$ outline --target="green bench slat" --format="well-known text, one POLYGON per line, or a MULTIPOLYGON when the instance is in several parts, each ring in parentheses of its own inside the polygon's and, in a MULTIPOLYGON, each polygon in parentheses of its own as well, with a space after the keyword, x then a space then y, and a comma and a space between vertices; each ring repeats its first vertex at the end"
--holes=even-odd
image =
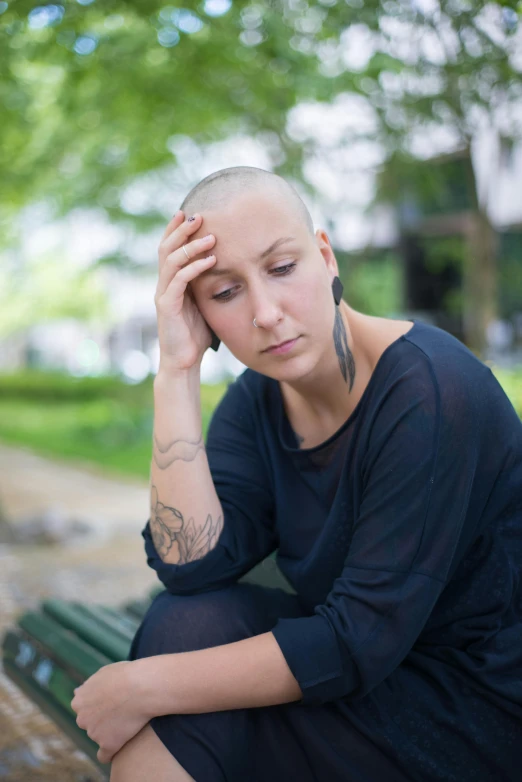
POLYGON ((127 659, 130 646, 130 641, 113 631, 110 627, 102 626, 97 620, 77 611, 73 604, 57 599, 49 599, 42 602, 43 611, 57 621, 63 626, 73 631, 82 639, 103 654, 110 658, 110 661, 118 661, 127 659))
POLYGON ((75 602, 69 604, 79 616, 85 617, 92 621, 95 621, 103 631, 120 637, 125 643, 130 644, 134 636, 135 632, 134 625, 138 625, 137 621, 134 623, 129 619, 129 624, 126 626, 117 615, 113 617, 100 606, 89 604, 82 604, 75 602), (128 626, 132 624, 132 628, 128 626))
MULTIPOLYGON (((43 601, 39 612, 29 611, 17 618, 17 628, 6 632, 2 641, 4 671, 73 741, 83 751, 108 775, 110 767, 99 763, 96 757, 98 747, 76 723, 76 715, 70 706, 74 688, 102 667, 113 662, 127 659, 131 642, 144 616, 157 594, 164 591, 163 585, 154 586, 146 599, 130 601, 119 607, 51 599, 43 601)), ((274 552, 238 581, 282 589, 294 595, 295 591, 277 567, 274 552)))
POLYGON ((88 737, 86 732, 77 725, 68 712, 59 705, 49 695, 38 683, 24 674, 9 658, 5 658, 3 662, 4 673, 45 713, 69 736, 76 746, 95 762, 98 767, 104 771, 108 780, 110 772, 110 765, 98 763, 96 755, 100 747, 88 737))
POLYGON ((74 668, 83 681, 96 672, 102 666, 114 662, 109 657, 91 646, 68 629, 63 628, 56 620, 43 613, 28 612, 19 618, 18 623, 23 630, 42 644, 51 653, 54 658, 60 662, 67 668, 74 668))
POLYGON ((94 611, 107 619, 115 628, 120 630, 123 635, 130 635, 131 641, 140 625, 138 618, 132 618, 121 609, 117 609, 113 607, 103 605, 83 604, 77 603, 77 605, 90 611, 94 611))
POLYGON ((123 610, 127 613, 132 617, 137 619, 141 622, 147 610, 151 603, 151 600, 132 600, 127 603, 123 606, 123 610))
POLYGON ((81 682, 74 679, 62 668, 58 662, 52 659, 36 647, 29 637, 25 634, 8 631, 3 642, 5 656, 24 676, 34 679, 42 689, 47 691, 75 720, 76 715, 70 704, 74 696, 74 690, 81 682))

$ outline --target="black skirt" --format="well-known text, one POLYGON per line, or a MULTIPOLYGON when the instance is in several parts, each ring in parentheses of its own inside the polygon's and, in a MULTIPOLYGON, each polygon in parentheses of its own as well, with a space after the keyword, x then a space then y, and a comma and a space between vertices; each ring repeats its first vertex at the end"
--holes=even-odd
MULTIPOLYGON (((440 691, 436 683, 401 665, 386 680, 360 700, 343 698, 316 706, 293 703, 264 707, 195 714, 168 715, 152 718, 151 727, 184 769, 198 782, 380 782, 434 782, 438 780, 461 782, 515 782, 517 762, 521 760, 521 726, 500 709, 470 693, 440 691), (475 724, 463 723, 452 706, 462 697, 475 700, 475 724)), ((173 595, 164 590, 153 600, 133 641, 128 660, 166 653, 178 653, 226 644, 271 631, 279 618, 307 616, 297 596, 278 589, 238 582, 229 587, 193 595, 173 595)), ((461 688, 460 678, 455 678, 455 689, 461 688)))

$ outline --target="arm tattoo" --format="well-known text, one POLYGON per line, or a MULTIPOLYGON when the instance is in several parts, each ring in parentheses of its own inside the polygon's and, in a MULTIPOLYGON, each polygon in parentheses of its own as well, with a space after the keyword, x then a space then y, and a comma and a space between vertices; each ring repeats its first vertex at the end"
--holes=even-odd
POLYGON ((159 500, 156 486, 152 485, 151 490, 151 508, 150 527, 154 545, 159 556, 164 560, 174 545, 179 551, 179 559, 173 564, 183 564, 197 560, 201 558, 216 546, 223 527, 223 517, 219 516, 215 522, 209 514, 203 527, 197 532, 193 517, 186 521, 178 509, 164 505, 159 500))
POLYGON ((349 373, 350 383, 349 391, 353 390, 352 389, 355 377, 355 364, 353 355, 348 346, 346 331, 342 317, 338 308, 336 307, 335 317, 333 333, 335 348, 339 362, 340 368, 345 381, 348 382, 347 377, 349 373))
POLYGON ((203 435, 196 441, 178 440, 174 440, 169 444, 165 446, 161 446, 155 434, 154 435, 153 458, 159 469, 163 470, 170 466, 173 462, 180 459, 187 462, 192 461, 195 457, 200 449, 204 449, 203 435))

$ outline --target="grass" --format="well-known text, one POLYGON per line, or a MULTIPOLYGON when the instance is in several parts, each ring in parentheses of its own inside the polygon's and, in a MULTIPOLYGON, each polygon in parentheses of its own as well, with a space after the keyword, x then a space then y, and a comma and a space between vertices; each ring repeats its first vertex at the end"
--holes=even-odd
MULTIPOLYGON (((152 385, 150 381, 131 387, 114 379, 107 383, 92 383, 100 379, 74 380, 73 385, 67 377, 61 385, 59 376, 50 377, 41 372, 41 386, 36 382, 35 373, 24 373, 24 377, 11 376, 0 378, 0 439, 5 443, 29 447, 41 454, 85 462, 107 468, 113 473, 148 479, 150 468, 153 415, 152 385)), ((205 437, 213 410, 226 390, 226 383, 201 387, 203 433, 205 437)))
POLYGON ((515 370, 504 370, 492 366, 491 369, 494 374, 512 403, 520 418, 522 418, 522 368, 515 370))
MULTIPOLYGON (((131 387, 113 377, 77 379, 55 373, 45 373, 33 371, 0 376, 0 440, 13 445, 26 446, 42 454, 86 463, 107 469, 111 473, 148 480, 150 469, 153 410, 152 381, 148 380, 131 387)), ((491 368, 522 419, 522 369, 511 371, 491 368)), ((213 386, 201 386, 203 432, 205 436, 214 409, 226 390, 227 384, 223 383, 213 386)))

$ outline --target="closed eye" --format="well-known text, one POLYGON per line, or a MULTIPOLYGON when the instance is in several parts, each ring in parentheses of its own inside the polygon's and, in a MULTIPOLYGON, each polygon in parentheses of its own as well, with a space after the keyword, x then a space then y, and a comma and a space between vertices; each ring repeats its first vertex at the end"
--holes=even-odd
MULTIPOLYGON (((295 267, 297 263, 293 262, 282 266, 273 268, 269 273, 278 276, 285 276, 291 273, 295 267)), ((233 293, 234 289, 232 288, 224 291, 218 294, 212 296, 211 298, 220 301, 229 301, 234 297, 233 293)))

